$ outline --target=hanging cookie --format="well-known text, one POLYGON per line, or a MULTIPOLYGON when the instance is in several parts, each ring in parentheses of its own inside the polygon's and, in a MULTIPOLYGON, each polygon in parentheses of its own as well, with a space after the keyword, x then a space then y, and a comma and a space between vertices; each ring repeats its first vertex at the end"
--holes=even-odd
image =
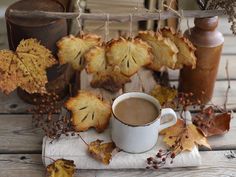
POLYGON ((153 58, 151 51, 151 47, 145 42, 140 39, 125 39, 121 37, 119 39, 110 41, 108 44, 107 53, 106 52, 108 62, 110 65, 115 66, 115 65, 119 66, 121 73, 127 76, 131 76, 135 74, 142 66, 145 66, 151 63, 153 58))
POLYGON ((177 47, 179 51, 177 55, 177 61, 175 65, 175 69, 181 69, 184 65, 189 66, 190 66, 193 68, 197 67, 196 66, 196 61, 197 59, 194 53, 196 50, 196 49, 191 42, 180 33, 177 33, 174 29, 166 27, 162 29, 161 32, 164 37, 167 37, 173 41, 177 47))
POLYGON ((177 61, 177 57, 178 49, 174 43, 168 38, 163 37, 159 32, 147 31, 141 31, 140 33, 139 31, 138 37, 147 42, 152 48, 152 52, 154 56, 154 58, 153 62, 149 65, 147 66, 151 69, 155 71, 160 71, 162 67, 168 67, 172 69, 174 69, 177 61))
POLYGON ((101 37, 98 36, 93 34, 84 34, 86 35, 81 35, 78 37, 76 37, 72 35, 66 36, 68 37, 64 37, 59 41, 57 42, 58 50, 58 57, 61 65, 62 64, 70 63, 75 70, 82 70, 84 67, 84 59, 83 57, 86 52, 91 48, 95 46, 97 46, 101 44, 101 37))

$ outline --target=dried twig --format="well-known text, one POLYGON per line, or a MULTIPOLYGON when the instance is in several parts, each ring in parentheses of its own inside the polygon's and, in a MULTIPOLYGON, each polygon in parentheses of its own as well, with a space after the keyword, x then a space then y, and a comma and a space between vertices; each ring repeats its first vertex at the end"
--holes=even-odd
POLYGON ((228 63, 228 59, 225 67, 226 75, 228 83, 228 85, 225 96, 224 109, 226 112, 227 110, 228 96, 230 88, 231 88, 230 79, 229 74, 228 63))
MULTIPOLYGON (((107 14, 101 13, 90 13, 68 12, 58 12, 36 11, 28 11, 10 10, 8 15, 23 18, 43 18, 62 19, 60 18, 69 19, 73 19, 79 17, 84 20, 91 20, 106 21, 107 19, 107 14)), ((132 19, 133 21, 152 20, 165 20, 169 18, 180 18, 178 14, 181 14, 181 11, 177 11, 177 13, 169 10, 165 10, 167 11, 157 12, 133 13, 132 15, 132 19)), ((221 16, 225 14, 225 10, 203 10, 205 11, 199 10, 183 10, 183 16, 187 18, 196 17, 194 18, 199 18, 217 16, 221 16)), ((130 21, 130 13, 124 13, 120 14, 109 14, 109 21, 126 22, 130 21)))

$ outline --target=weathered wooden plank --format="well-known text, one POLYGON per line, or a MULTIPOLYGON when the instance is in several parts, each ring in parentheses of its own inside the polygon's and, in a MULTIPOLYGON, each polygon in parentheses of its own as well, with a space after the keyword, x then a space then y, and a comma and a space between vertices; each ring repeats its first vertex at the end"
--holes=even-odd
POLYGON ((31 115, 1 115, 0 118, 0 153, 35 153, 35 152, 39 153, 41 152, 42 140, 43 136, 40 130, 33 127, 31 115))
MULTIPOLYGON (((227 60, 229 64, 228 65, 229 74, 231 79, 236 79, 236 69, 235 71, 236 65, 236 55, 222 55, 221 58, 218 70, 217 79, 218 80, 223 80, 227 79, 225 68, 227 60)), ((175 81, 173 80, 178 80, 179 74, 179 70, 168 70, 169 74, 169 76, 170 80, 175 81)))
POLYGON ((0 157, 0 176, 3 177, 40 177, 45 176, 45 170, 42 164, 41 157, 41 155, 37 154, 7 154, 5 155, 1 154, 0 157))
MULTIPOLYGON (((0 127, 0 154, 3 153, 30 153, 41 152, 41 150, 43 134, 40 130, 33 127, 32 124, 32 120, 31 115, 0 115, 0 125, 4 125, 0 127)), ((220 136, 209 138, 209 142, 211 145, 213 150, 225 149, 229 150, 230 149, 235 149, 236 151, 236 141, 235 137, 236 131, 236 119, 234 118, 231 123, 231 129, 228 133, 223 136, 220 136)))
MULTIPOLYGON (((232 177, 236 176, 236 157, 236 152, 224 151, 207 151, 203 152, 200 152, 202 156, 202 165, 198 167, 184 168, 166 169, 162 169, 157 171, 145 170, 83 170, 77 171, 75 177, 111 177, 109 176, 118 177, 154 177, 160 175, 164 177, 174 176, 179 177, 188 177, 186 176, 202 177, 202 176, 206 177, 225 176, 232 177)), ((45 170, 41 163, 41 154, 0 154, 0 177, 17 177, 21 176, 28 177, 41 177, 45 175, 45 170)))
MULTIPOLYGON (((223 106, 225 101, 225 96, 228 85, 227 81, 217 81, 215 84, 215 86, 212 99, 211 102, 218 106, 223 106)), ((232 110, 236 110, 236 81, 231 81, 231 89, 229 91, 228 96, 227 109, 232 110)), ((178 87, 178 82, 174 81, 170 83, 173 86, 178 87)))
POLYGON ((16 92, 11 93, 13 94, 7 95, 0 93, 0 113, 26 113, 28 109, 32 106, 24 102, 18 97, 16 92))
POLYGON ((231 55, 235 55, 236 53, 236 46, 235 44, 236 36, 228 35, 230 36, 225 36, 223 37, 225 38, 224 45, 222 53, 224 54, 231 55))
MULTIPOLYGON (((26 113, 30 105, 27 104, 20 100, 16 94, 16 93, 10 94, 12 95, 7 96, 1 93, 0 94, 0 114, 3 113, 13 113, 17 114, 22 113, 26 113)), ((218 105, 223 105, 225 98, 225 94, 228 84, 227 86, 227 81, 217 81, 215 85, 215 88, 213 98, 213 102, 218 105)), ((228 108, 232 109, 236 109, 236 81, 232 80, 234 81, 231 81, 231 88, 229 93, 229 97, 228 104, 229 102, 228 108)), ((172 82, 172 84, 177 86, 178 83, 176 82, 172 82)))
MULTIPOLYGON (((219 81, 215 83, 215 87, 213 95, 212 102, 216 105, 223 105, 225 101, 225 96, 228 85, 228 83, 224 81, 219 81)), ((236 109, 236 81, 231 81, 231 89, 229 90, 228 99, 228 103, 227 108, 230 109, 236 109)))

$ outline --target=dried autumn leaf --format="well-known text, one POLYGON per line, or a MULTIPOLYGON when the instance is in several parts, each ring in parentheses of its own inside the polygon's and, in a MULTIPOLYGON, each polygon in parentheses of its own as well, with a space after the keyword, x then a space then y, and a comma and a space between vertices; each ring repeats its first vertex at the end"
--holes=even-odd
POLYGON ((153 60, 152 64, 148 65, 148 67, 155 71, 160 71, 162 67, 168 67, 172 69, 174 69, 177 61, 177 57, 178 49, 173 41, 172 41, 168 38, 163 37, 159 32, 154 33, 153 31, 141 31, 140 33, 139 31, 138 37, 147 42, 152 48, 152 52, 154 56, 154 60, 153 60))
POLYGON ((92 127, 94 127, 95 128, 97 132, 101 132, 105 130, 108 126, 111 114, 111 107, 110 103, 100 99, 98 96, 90 92, 86 91, 79 91, 77 95, 75 97, 71 97, 65 104, 66 108, 72 112, 72 120, 74 127, 76 131, 85 131, 92 127))
POLYGON ((18 87, 20 87, 24 90, 29 93, 46 93, 45 84, 48 82, 46 73, 46 69, 57 63, 50 51, 43 46, 35 39, 29 39, 25 40, 22 40, 18 46, 15 53, 9 50, 0 50, 0 90, 7 94, 13 91, 18 87))
POLYGON ((169 106, 173 107, 175 106, 173 102, 175 98, 176 98, 178 93, 177 90, 169 87, 165 87, 160 85, 156 85, 153 90, 152 90, 150 94, 154 97, 160 102, 161 106, 168 107, 166 106, 171 107, 169 106))
POLYGON ((135 39, 127 40, 121 37, 117 40, 112 40, 112 41, 108 43, 107 56, 108 63, 113 66, 117 65, 120 69, 121 73, 127 76, 131 76, 137 72, 141 67, 147 65, 151 63, 153 57, 151 53, 151 49, 149 45, 145 42, 140 39, 135 39))
POLYGON ((105 50, 105 46, 95 46, 86 53, 84 57, 85 57, 86 65, 86 71, 89 73, 93 73, 105 71, 107 68, 107 64, 105 50))
POLYGON ((114 70, 106 70, 97 73, 93 75, 93 78, 91 82, 91 86, 95 88, 103 88, 111 92, 116 92, 120 90, 124 85, 125 84, 131 81, 128 77, 122 74, 118 71, 114 70))
POLYGON ((196 49, 190 41, 181 34, 176 32, 174 29, 166 27, 161 30, 162 35, 170 39, 174 42, 177 47, 179 51, 177 55, 177 61, 175 65, 174 69, 181 69, 184 65, 188 66, 192 66, 192 68, 195 68, 196 66, 196 61, 197 59, 194 53, 195 53, 196 49))
POLYGON ((212 106, 209 107, 203 110, 203 112, 198 114, 194 117, 193 118, 193 122, 204 135, 206 137, 208 137, 216 135, 220 135, 224 134, 230 130, 230 128, 231 114, 227 113, 221 113, 216 115, 212 106))
POLYGON ((176 142, 180 142, 178 143, 182 146, 177 146, 177 148, 172 151, 176 152, 187 151, 191 151, 195 145, 201 145, 206 147, 210 149, 211 148, 207 141, 207 139, 203 136, 201 132, 199 132, 196 126, 192 124, 186 125, 182 119, 178 119, 177 123, 173 126, 162 131, 161 132, 161 133, 159 134, 164 135, 163 140, 169 147, 172 147, 176 145, 176 142))
POLYGON ((75 167, 74 161, 71 160, 59 159, 57 160, 53 163, 47 166, 47 172, 49 173, 49 177, 72 177, 74 175, 76 166, 75 167))
POLYGON ((68 37, 63 37, 62 39, 57 42, 58 49, 59 49, 58 53, 58 57, 61 65, 62 64, 70 63, 75 70, 82 70, 84 66, 84 55, 89 49, 93 47, 101 44, 101 37, 91 34, 85 34, 87 35, 82 35, 78 37, 76 37, 72 35, 66 36, 68 37))
POLYGON ((101 143, 104 141, 100 140, 98 140, 91 142, 88 146, 88 151, 91 155, 91 156, 97 160, 101 161, 103 164, 107 165, 109 164, 112 157, 112 152, 116 147, 114 143, 113 142, 105 143, 101 143))

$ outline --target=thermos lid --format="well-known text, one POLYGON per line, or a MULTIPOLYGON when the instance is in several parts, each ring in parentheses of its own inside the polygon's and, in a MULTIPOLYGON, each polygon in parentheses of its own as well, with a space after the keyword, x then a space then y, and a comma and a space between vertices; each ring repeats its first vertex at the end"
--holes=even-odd
POLYGON ((64 12, 65 10, 65 9, 61 3, 55 0, 21 0, 9 6, 7 10, 5 15, 8 21, 10 21, 10 22, 20 26, 35 27, 40 26, 47 25, 54 22, 55 20, 56 19, 39 18, 38 17, 36 21, 35 18, 24 18, 24 20, 21 19, 24 17, 14 17, 9 15, 9 10, 15 10, 28 11, 37 10, 41 11, 60 12, 64 12))

